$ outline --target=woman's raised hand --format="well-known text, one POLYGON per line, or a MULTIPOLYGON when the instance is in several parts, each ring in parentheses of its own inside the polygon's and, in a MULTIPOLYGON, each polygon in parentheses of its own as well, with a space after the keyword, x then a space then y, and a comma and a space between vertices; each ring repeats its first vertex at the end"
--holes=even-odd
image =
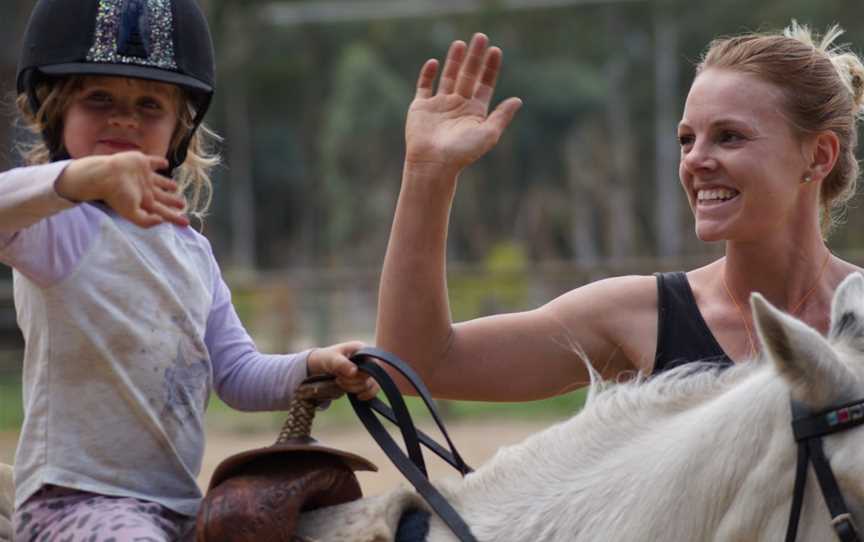
POLYGON ((436 59, 429 59, 421 69, 415 97, 409 109, 406 124, 406 165, 417 164, 438 166, 456 173, 479 158, 494 146, 522 103, 519 98, 510 98, 498 105, 490 115, 489 108, 502 62, 502 51, 496 47, 489 47, 489 38, 479 33, 474 35, 469 45, 457 40, 451 44, 436 92, 433 84, 440 68, 436 59))

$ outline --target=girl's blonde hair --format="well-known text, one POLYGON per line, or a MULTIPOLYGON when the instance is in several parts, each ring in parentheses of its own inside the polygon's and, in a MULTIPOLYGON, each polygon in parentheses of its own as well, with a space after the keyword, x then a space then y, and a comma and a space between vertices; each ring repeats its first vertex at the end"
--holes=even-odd
POLYGON ((755 33, 713 40, 697 68, 697 74, 709 68, 724 68, 751 74, 777 86, 785 97, 784 112, 793 129, 801 136, 831 130, 839 138, 839 157, 835 167, 822 183, 820 195, 820 212, 823 235, 827 235, 845 210, 847 202, 854 195, 859 174, 859 165, 855 155, 858 137, 857 122, 864 110, 864 67, 860 58, 846 47, 834 43, 844 31, 838 26, 832 26, 820 39, 807 27, 794 21, 782 33, 768 34, 755 33))
MULTIPOLYGON (((63 117, 76 92, 82 88, 86 76, 75 75, 54 80, 40 86, 37 90, 37 96, 41 105, 38 111, 33 112, 26 94, 20 94, 15 102, 27 129, 38 136, 30 142, 21 143, 17 146, 27 165, 45 164, 51 161, 52 149, 62 149, 63 117)), ((221 137, 202 123, 191 138, 185 160, 172 174, 179 186, 178 191, 187 201, 186 213, 200 220, 204 219, 212 199, 212 189, 211 170, 222 161, 215 149, 221 137)), ((178 123, 170 144, 171 153, 186 138, 192 128, 195 113, 182 91, 178 86, 178 123)))

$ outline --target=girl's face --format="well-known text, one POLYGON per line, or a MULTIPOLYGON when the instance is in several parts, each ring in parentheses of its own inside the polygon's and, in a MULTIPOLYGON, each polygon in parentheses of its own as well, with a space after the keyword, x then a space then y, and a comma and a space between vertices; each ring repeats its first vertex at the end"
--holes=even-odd
POLYGON ((777 87, 750 74, 710 67, 696 77, 690 90, 678 131, 681 150, 679 175, 695 218, 697 236, 704 241, 760 239, 808 213, 816 213, 811 190, 809 199, 802 196, 799 187, 808 165, 803 144, 793 132, 782 112, 782 93, 777 87))
POLYGON ((148 155, 163 157, 167 156, 177 123, 180 100, 179 90, 174 85, 123 77, 89 76, 84 78, 83 87, 76 91, 64 115, 63 142, 70 156, 76 158, 94 155, 107 155, 125 151, 136 150, 148 155))

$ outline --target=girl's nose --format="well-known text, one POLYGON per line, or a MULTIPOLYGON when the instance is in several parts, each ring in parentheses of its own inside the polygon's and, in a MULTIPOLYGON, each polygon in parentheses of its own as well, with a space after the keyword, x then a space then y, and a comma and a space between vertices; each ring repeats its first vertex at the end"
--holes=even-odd
POLYGON ((119 105, 112 110, 108 121, 117 126, 132 127, 137 126, 139 121, 137 113, 133 107, 119 105))

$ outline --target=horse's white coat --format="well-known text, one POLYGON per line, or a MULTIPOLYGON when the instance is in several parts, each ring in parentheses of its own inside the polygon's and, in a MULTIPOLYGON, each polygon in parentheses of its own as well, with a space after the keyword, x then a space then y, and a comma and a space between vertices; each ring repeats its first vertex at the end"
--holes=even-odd
MULTIPOLYGON (((791 430, 790 395, 816 409, 864 397, 864 277, 856 273, 843 282, 835 295, 829 339, 772 307, 757 294, 751 302, 765 357, 721 372, 686 366, 656 378, 603 388, 597 383, 583 412, 514 446, 501 449, 489 462, 463 480, 447 480, 439 486, 481 541, 675 541, 705 541, 742 542, 783 540, 790 510, 797 452, 791 430)), ((864 427, 825 438, 825 449, 857 525, 864 526, 864 427)), ((798 536, 799 541, 835 541, 829 515, 811 468, 798 536)), ((455 540, 447 528, 433 516, 429 542, 455 540)), ((337 525, 340 521, 337 508, 320 512, 337 525)))

